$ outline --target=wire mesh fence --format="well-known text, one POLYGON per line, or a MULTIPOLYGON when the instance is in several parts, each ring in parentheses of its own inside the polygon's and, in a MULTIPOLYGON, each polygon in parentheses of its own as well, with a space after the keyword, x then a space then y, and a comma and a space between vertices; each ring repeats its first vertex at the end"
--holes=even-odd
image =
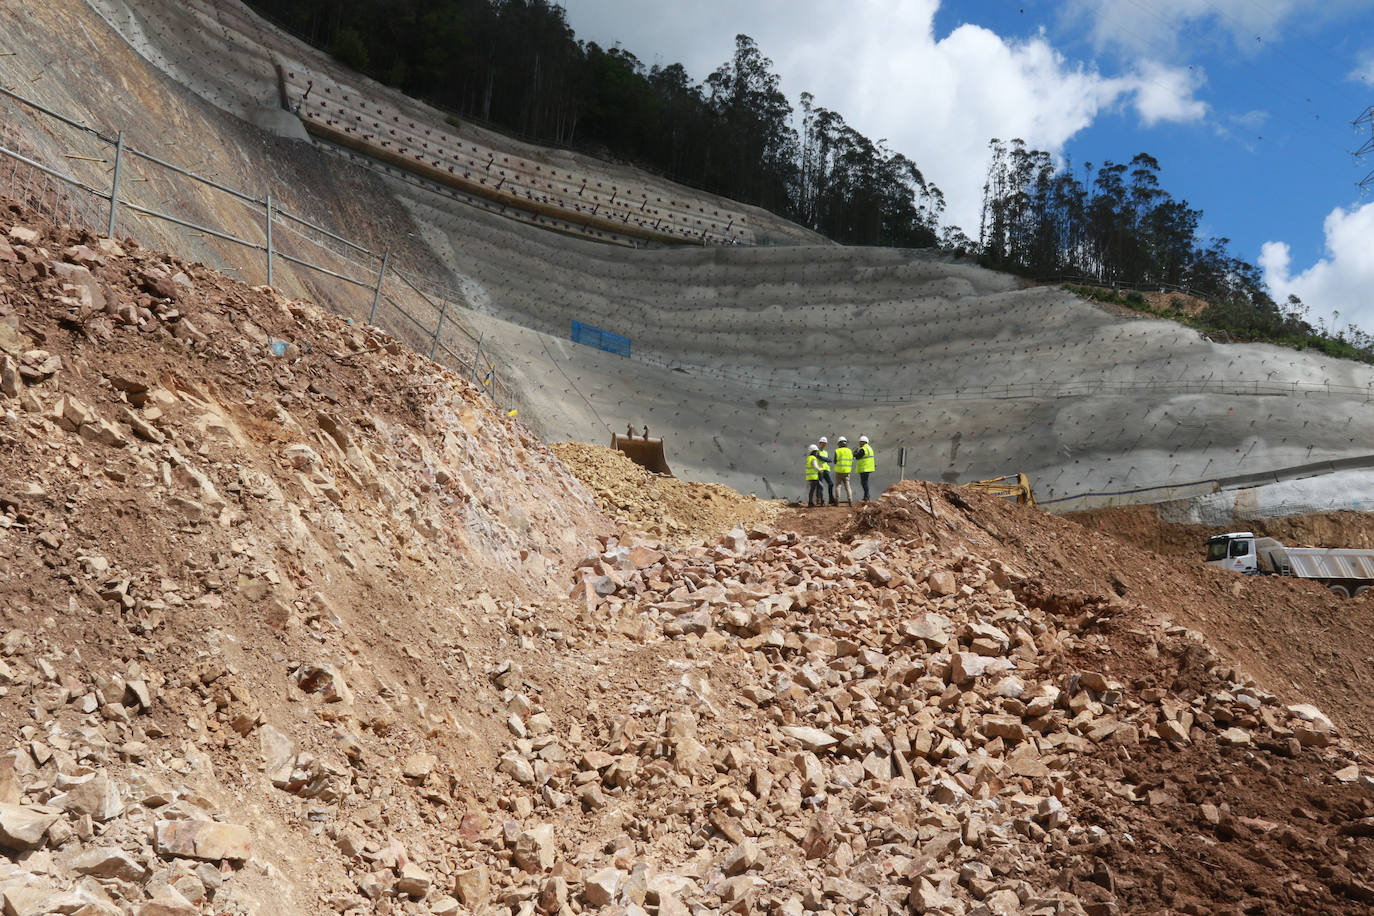
POLYGON ((404 274, 391 265, 389 253, 376 251, 280 206, 270 195, 258 196, 233 187, 209 173, 209 160, 183 166, 125 144, 123 134, 102 132, 0 87, 0 186, 9 197, 55 223, 78 226, 100 234, 150 234, 177 253, 194 252, 197 260, 251 285, 271 284, 287 295, 313 299, 348 317, 364 319, 481 387, 502 408, 516 407, 516 396, 490 352, 464 327, 468 307, 462 295, 441 281, 404 274), (17 125, 26 120, 35 142, 27 141, 17 125))

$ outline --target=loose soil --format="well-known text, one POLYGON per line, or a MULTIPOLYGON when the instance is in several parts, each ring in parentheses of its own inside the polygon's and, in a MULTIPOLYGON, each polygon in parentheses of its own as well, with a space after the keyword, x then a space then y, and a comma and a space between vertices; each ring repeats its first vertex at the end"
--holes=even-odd
POLYGON ((743 495, 721 484, 691 482, 650 472, 619 451, 601 446, 575 442, 559 442, 549 447, 591 493, 598 507, 616 522, 672 544, 692 543, 713 537, 735 526, 747 527, 770 520, 781 510, 781 503, 743 495))
MULTIPOLYGON (((0 223, 0 381, 29 380, 0 399, 0 593, 5 631, 0 699, 0 815, 45 811, 97 772, 135 804, 94 826, 73 816, 14 855, 0 880, 66 891, 78 880, 65 864, 97 838, 138 858, 147 881, 104 882, 128 912, 455 913, 476 871, 490 885, 467 908, 495 914, 597 910, 591 884, 608 869, 623 878, 625 900, 653 916, 731 912, 878 914, 909 908, 907 892, 958 893, 963 913, 1366 914, 1374 907, 1374 783, 1362 767, 1374 743, 1370 600, 1339 600, 1310 582, 1236 577, 1201 565, 1198 532, 1153 525, 1144 511, 1066 519, 950 485, 908 481, 857 507, 783 508, 715 486, 655 477, 609 449, 563 443, 550 450, 467 385, 378 333, 186 263, 38 222, 17 206, 0 223), (146 810, 250 829, 251 855, 198 877, 192 859, 155 846, 146 810), (1014 659, 1014 679, 954 675, 958 663, 1014 659), (1315 704, 1336 723, 1335 736, 1302 727, 1289 704, 1315 704), (173 879, 204 902, 168 911, 149 901, 173 879), (911 629, 935 615, 951 628, 931 641, 911 629), (285 773, 268 763, 286 744, 285 773)), ((1305 541, 1361 536, 1360 519, 1340 517, 1254 527, 1305 541)))

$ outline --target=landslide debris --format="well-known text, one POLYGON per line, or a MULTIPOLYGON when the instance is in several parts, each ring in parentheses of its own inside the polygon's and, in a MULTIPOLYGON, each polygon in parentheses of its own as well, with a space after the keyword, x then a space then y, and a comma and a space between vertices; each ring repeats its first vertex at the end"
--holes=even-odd
POLYGON ((478 391, 374 329, 357 328, 309 303, 290 300, 124 242, 43 224, 18 207, 0 208, 0 704, 0 884, 6 913, 330 913, 384 910, 452 892, 453 859, 436 825, 461 819, 480 775, 469 760, 494 746, 505 727, 485 717, 470 658, 507 638, 502 619, 527 596, 563 588, 587 538, 610 527, 582 490, 526 428, 496 412, 478 391))
POLYGON ((781 503, 760 500, 752 495, 745 496, 721 484, 692 482, 655 474, 638 465, 621 452, 601 446, 575 442, 559 442, 549 447, 589 490, 599 508, 618 523, 675 544, 685 544, 715 537, 737 525, 749 526, 772 519, 781 509, 781 503))
MULTIPOLYGON (((1374 781, 1319 707, 1278 698, 1207 646, 1204 637, 1112 592, 1072 587, 1057 575, 1004 559, 1000 538, 1021 529, 1027 552, 1040 545, 1037 512, 936 486, 930 510, 917 505, 915 489, 898 487, 868 512, 889 518, 843 542, 757 528, 735 530, 711 544, 670 553, 614 542, 583 562, 574 596, 608 644, 618 636, 643 645, 641 666, 587 688, 587 709, 601 720, 600 740, 562 752, 578 761, 563 783, 552 769, 551 784, 590 811, 636 812, 627 832, 639 856, 616 856, 614 839, 587 863, 599 885, 634 889, 636 870, 698 850, 690 866, 672 869, 691 902, 744 912, 1101 913, 1366 913, 1374 890, 1365 824, 1374 811, 1374 781), (607 716, 600 695, 630 686, 637 704, 607 716), (924 534, 908 527, 921 512, 924 534), (616 788, 634 800, 617 806, 616 788)), ((539 785, 537 745, 514 740, 507 770, 513 781, 539 785)), ((594 834, 574 844, 586 851, 606 835, 594 834)), ((594 899, 627 899, 599 888, 594 899)))
POLYGON ((1159 558, 1035 511, 939 485, 906 484, 836 520, 841 536, 809 536, 757 520, 688 544, 609 522, 551 453, 464 383, 378 333, 131 245, 46 226, 13 209, 0 227, 0 779, 0 893, 6 913, 165 916, 232 913, 686 916, 690 914, 1028 916, 1119 913, 1367 913, 1374 898, 1374 782, 1344 720, 1209 646, 1202 626, 1254 602, 1307 601, 1301 583, 1231 583, 1204 570, 1177 574, 1159 558))

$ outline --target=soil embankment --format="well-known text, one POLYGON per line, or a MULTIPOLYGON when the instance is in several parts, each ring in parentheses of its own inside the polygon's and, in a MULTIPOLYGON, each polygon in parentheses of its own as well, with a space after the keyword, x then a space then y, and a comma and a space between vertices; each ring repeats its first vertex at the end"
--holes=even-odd
POLYGON ((16 206, 0 212, 0 760, 0 892, 7 912, 159 916, 323 914, 856 913, 1367 913, 1374 898, 1374 780, 1364 767, 1371 731, 1363 601, 1341 602, 1304 582, 1239 580, 1028 508, 939 484, 900 483, 874 504, 750 518, 773 507, 720 488, 645 477, 614 452, 559 446, 579 474, 471 386, 378 332, 136 245, 49 225, 16 206))

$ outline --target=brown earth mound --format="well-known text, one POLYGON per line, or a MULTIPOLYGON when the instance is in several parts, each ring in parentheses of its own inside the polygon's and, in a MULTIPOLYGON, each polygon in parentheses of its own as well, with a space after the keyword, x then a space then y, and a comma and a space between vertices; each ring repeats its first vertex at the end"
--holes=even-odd
MULTIPOLYGON (((1197 559, 1201 557, 1206 539, 1222 531, 1209 526, 1169 523, 1162 521, 1153 506, 1134 506, 1084 511, 1063 516, 1129 544, 1159 553, 1197 559)), ((1374 515, 1349 511, 1250 520, 1234 523, 1228 530, 1250 530, 1261 536, 1273 537, 1290 546, 1374 548, 1374 515)))
POLYGON ((6 913, 163 916, 377 914, 506 916, 934 913, 957 916, 1135 913, 1368 913, 1374 904, 1374 782, 1362 765, 1372 729, 1367 665, 1355 663, 1373 633, 1361 600, 1342 603, 1304 582, 1234 578, 993 497, 912 481, 871 505, 758 519, 775 508, 720 488, 652 478, 609 450, 560 445, 561 461, 472 388, 376 332, 133 246, 42 225, 15 209, 0 213, 0 848, 0 893, 6 913), (563 462, 577 466, 627 529, 617 533, 563 462), (689 533, 733 529, 700 543, 669 545, 689 533))
POLYGON ((618 523, 674 544, 692 543, 715 537, 735 526, 747 527, 769 520, 780 511, 781 504, 743 495, 721 484, 691 482, 651 473, 619 451, 600 446, 574 442, 553 443, 550 448, 590 491, 599 508, 618 523))
POLYGON ((7 912, 131 913, 159 898, 174 912, 336 913, 369 903, 374 863, 390 863, 387 894, 406 868, 451 885, 451 855, 430 826, 463 816, 490 770, 472 759, 504 742, 505 726, 482 716, 472 661, 509 640, 503 617, 524 598, 563 584, 590 537, 610 527, 579 486, 526 428, 508 419, 473 388, 374 329, 359 329, 319 309, 138 247, 42 224, 21 210, 0 208, 0 615, 6 632, 0 674, 0 849, 20 858, 38 855, 28 873, 0 877, 7 912), (50 863, 105 850, 129 859, 74 873, 50 863), (105 884, 72 890, 72 882, 92 872, 105 884))
MULTIPOLYGON (((1374 671, 1369 663, 1374 640, 1374 603, 1367 597, 1342 600, 1315 583, 1286 578, 1240 576, 1204 566, 1200 547, 1210 529, 1147 523, 1149 508, 1078 514, 1075 522, 953 487, 931 484, 938 501, 974 506, 967 521, 997 554, 1017 561, 1024 568, 1055 578, 1066 588, 1118 596, 1148 607, 1156 617, 1194 628, 1271 690, 1296 702, 1313 701, 1369 749, 1374 747, 1374 671), (1114 529, 1122 533, 1122 538, 1105 536, 1114 529)), ((1343 512, 1337 518, 1309 517, 1254 522, 1252 527, 1300 542, 1316 541, 1348 524, 1356 541, 1363 531, 1374 531, 1367 516, 1343 512)), ((925 484, 899 485, 898 509, 927 503, 925 484)))

